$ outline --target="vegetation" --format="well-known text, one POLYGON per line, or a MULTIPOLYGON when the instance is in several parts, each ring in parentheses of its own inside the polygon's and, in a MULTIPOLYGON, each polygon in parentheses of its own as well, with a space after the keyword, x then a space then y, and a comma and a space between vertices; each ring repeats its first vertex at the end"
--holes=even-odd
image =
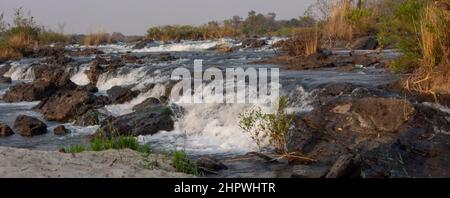
POLYGON ((146 145, 140 145, 136 138, 132 136, 117 136, 119 137, 111 138, 96 138, 88 145, 75 145, 70 147, 66 149, 67 152, 72 153, 77 153, 87 151, 100 151, 114 149, 126 149, 126 148, 130 149, 144 153, 150 153, 150 148, 146 145))
POLYGON ((317 23, 314 19, 308 15, 297 18, 299 19, 283 20, 276 20, 276 13, 259 14, 254 11, 250 11, 246 19, 242 19, 240 16, 235 16, 222 22, 212 21, 207 24, 199 26, 179 25, 152 27, 147 31, 147 39, 161 40, 166 42, 170 40, 178 41, 183 40, 201 40, 214 39, 228 37, 261 36, 284 36, 291 35, 294 30, 298 28, 308 27, 312 27, 317 23))
POLYGON ((175 150, 173 153, 173 157, 172 161, 173 165, 178 172, 181 172, 198 176, 200 175, 197 165, 195 163, 188 159, 187 155, 185 151, 181 151, 175 150))
POLYGON ((0 60, 16 58, 22 57, 25 51, 34 46, 39 44, 62 43, 66 43, 69 39, 61 32, 57 32, 49 30, 43 27, 39 27, 36 23, 34 17, 25 14, 22 8, 17 8, 19 9, 14 10, 13 19, 13 23, 11 24, 6 23, 4 19, 4 15, 0 13, 0 60))
POLYGON ((285 97, 283 96, 279 98, 277 111, 273 113, 266 114, 262 113, 261 109, 253 109, 240 115, 240 120, 239 125, 241 129, 250 134, 251 138, 256 143, 260 150, 267 137, 268 139, 268 143, 275 148, 277 152, 283 154, 287 154, 286 140, 286 136, 288 132, 292 125, 294 117, 286 114, 287 101, 285 97))

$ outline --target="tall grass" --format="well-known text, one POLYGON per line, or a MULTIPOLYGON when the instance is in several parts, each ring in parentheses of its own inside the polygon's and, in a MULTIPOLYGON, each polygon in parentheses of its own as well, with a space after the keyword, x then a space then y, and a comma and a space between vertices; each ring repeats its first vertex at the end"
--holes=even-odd
POLYGON ((418 43, 420 47, 421 59, 420 67, 410 76, 406 83, 407 88, 418 92, 436 94, 436 92, 443 92, 450 95, 450 89, 448 85, 450 84, 450 37, 449 33, 450 27, 450 11, 439 8, 432 2, 426 4, 422 10, 420 20, 418 20, 419 26, 417 30, 418 38, 418 43))
POLYGON ((95 32, 97 33, 93 33, 86 35, 86 37, 84 39, 84 45, 89 46, 93 46, 106 44, 111 43, 112 39, 110 34, 105 32, 95 32))
POLYGON ((334 4, 331 8, 331 14, 328 20, 325 24, 324 29, 324 36, 330 40, 330 41, 335 40, 352 40, 354 31, 352 25, 348 19, 348 17, 352 7, 351 0, 344 0, 334 4))
POLYGON ((315 53, 320 44, 321 34, 318 28, 314 28, 300 28, 295 30, 292 34, 290 39, 284 42, 281 46, 281 51, 291 56, 308 56, 315 53))
POLYGON ((173 155, 172 163, 173 167, 179 172, 181 172, 198 176, 200 175, 197 165, 195 163, 188 159, 188 157, 185 151, 174 150, 173 155))

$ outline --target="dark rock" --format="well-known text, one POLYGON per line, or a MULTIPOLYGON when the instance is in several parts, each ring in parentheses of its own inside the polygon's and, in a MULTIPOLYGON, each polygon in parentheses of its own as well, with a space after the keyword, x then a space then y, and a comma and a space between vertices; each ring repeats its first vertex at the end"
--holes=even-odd
POLYGON ((3 67, 0 67, 0 76, 4 76, 4 74, 8 72, 10 70, 11 66, 12 65, 6 64, 8 65, 4 65, 3 67))
POLYGON ((330 168, 331 167, 326 166, 308 165, 295 165, 294 167, 293 165, 292 176, 294 178, 323 178, 328 172, 330 168))
POLYGON ((14 128, 17 129, 22 136, 32 136, 39 135, 47 133, 47 125, 41 121, 35 118, 29 116, 23 115, 17 117, 14 124, 14 128))
POLYGON ((350 46, 351 49, 356 50, 373 50, 377 48, 378 44, 377 38, 374 36, 365 36, 367 37, 362 37, 355 40, 350 46))
POLYGON ((77 117, 84 114, 90 109, 97 108, 105 105, 105 101, 89 92, 79 89, 74 90, 61 90, 56 93, 49 98, 41 102, 35 109, 42 113, 47 120, 52 121, 60 121, 64 122, 72 120, 77 117))
POLYGON ((162 103, 156 98, 155 98, 152 97, 145 100, 141 103, 137 105, 136 104, 133 108, 134 111, 140 111, 150 109, 152 108, 161 106, 162 103))
POLYGON ((87 126, 98 125, 104 120, 107 118, 107 115, 98 111, 99 110, 90 110, 81 116, 76 118, 75 125, 82 126, 87 126))
POLYGON ((360 175, 360 171, 359 171, 361 164, 361 157, 359 156, 355 156, 350 154, 348 155, 344 155, 338 158, 338 159, 327 174, 325 178, 346 178, 359 177, 360 175))
POLYGON ((91 84, 96 84, 98 80, 98 78, 104 71, 104 70, 100 65, 100 63, 92 63, 91 68, 90 66, 89 70, 86 70, 85 73, 87 77, 90 81, 91 84))
POLYGON ((51 82, 57 87, 65 87, 70 83, 71 83, 70 79, 71 77, 70 73, 66 70, 66 67, 59 65, 54 65, 42 64, 40 65, 34 65, 32 69, 34 73, 36 79, 38 79, 46 81, 51 82))
POLYGON ((398 136, 405 132, 407 125, 411 123, 415 110, 411 103, 405 100, 395 99, 366 97, 368 98, 357 98, 341 97, 327 102, 317 107, 312 111, 299 117, 295 124, 296 127, 289 133, 288 144, 288 149, 292 152, 299 152, 322 163, 327 165, 334 164, 338 157, 355 152, 359 153, 372 150, 386 144, 392 144, 398 136))
POLYGON ((57 89, 55 85, 51 82, 43 80, 37 80, 37 81, 29 83, 19 83, 12 87, 4 94, 3 99, 7 102, 33 101, 41 100, 45 98, 50 96, 57 89))
POLYGON ((13 130, 7 125, 2 123, 0 123, 0 137, 6 137, 14 134, 13 130))
POLYGON ((143 40, 139 42, 134 45, 133 49, 142 49, 148 46, 153 43, 154 43, 154 40, 150 39, 146 39, 144 40, 143 40))
POLYGON ((65 126, 61 125, 57 127, 53 130, 53 131, 55 135, 64 135, 71 132, 69 131, 71 130, 66 129, 65 126))
POLYGON ((9 84, 13 81, 12 80, 10 77, 6 77, 0 76, 0 84, 9 84))
POLYGON ((247 48, 259 48, 264 46, 267 45, 267 42, 264 40, 256 38, 249 38, 245 39, 241 41, 242 43, 242 47, 247 48))
POLYGON ((107 93, 113 104, 121 104, 127 102, 131 100, 140 94, 140 91, 133 91, 129 88, 119 86, 115 86, 113 87, 107 91, 107 93))
POLYGON ((114 118, 107 119, 103 121, 101 127, 94 136, 97 137, 111 137, 119 135, 131 135, 135 136, 144 135, 151 135, 156 133, 162 130, 166 131, 170 131, 174 129, 174 122, 171 117, 172 113, 170 109, 166 107, 158 107, 148 111, 141 111, 121 116, 114 118))
POLYGON ((96 93, 98 92, 98 88, 93 84, 91 83, 87 85, 81 87, 82 90, 85 90, 92 93, 96 93))
POLYGON ((107 67, 107 70, 111 72, 112 71, 114 71, 126 65, 126 63, 120 58, 116 58, 112 59, 107 67))
POLYGON ((197 167, 201 168, 199 169, 204 169, 208 171, 209 172, 219 171, 221 170, 228 169, 228 167, 221 162, 211 157, 205 156, 200 158, 196 161, 197 167))

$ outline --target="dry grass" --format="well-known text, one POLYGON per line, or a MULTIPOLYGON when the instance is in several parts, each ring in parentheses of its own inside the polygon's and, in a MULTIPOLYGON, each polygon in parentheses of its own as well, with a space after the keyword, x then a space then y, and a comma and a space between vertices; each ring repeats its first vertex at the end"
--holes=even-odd
POLYGON ((430 94, 441 93, 450 94, 450 38, 449 34, 450 26, 450 15, 449 11, 441 9, 432 4, 430 4, 424 8, 418 29, 419 33, 419 41, 422 53, 421 67, 414 72, 408 79, 405 86, 410 90, 422 93, 430 94))
POLYGON ((320 44, 319 43, 321 35, 318 29, 319 28, 302 28, 294 31, 292 37, 288 40, 280 44, 276 44, 281 46, 281 51, 289 55, 290 56, 308 56, 315 53, 320 44))
POLYGON ((92 33, 88 35, 84 38, 84 44, 87 46, 99 45, 111 43, 111 35, 105 32, 99 32, 95 33, 92 33))
POLYGON ((330 17, 324 27, 324 35, 327 39, 331 41, 334 40, 351 40, 353 37, 353 28, 351 23, 347 20, 347 16, 348 16, 351 10, 352 5, 350 1, 351 0, 344 0, 339 2, 338 2, 334 5, 333 5, 331 9, 331 13, 330 17))
POLYGON ((30 35, 22 32, 17 34, 16 34, 8 38, 8 46, 13 49, 19 51, 23 51, 23 50, 31 47, 31 44, 32 46, 34 42, 30 35))

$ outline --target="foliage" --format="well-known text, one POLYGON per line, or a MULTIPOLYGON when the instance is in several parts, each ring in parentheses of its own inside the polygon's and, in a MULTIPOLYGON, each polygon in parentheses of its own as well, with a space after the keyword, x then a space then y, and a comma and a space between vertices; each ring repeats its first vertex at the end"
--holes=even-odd
POLYGON ((288 20, 276 20, 276 14, 274 13, 262 14, 251 10, 248 14, 247 18, 243 19, 239 16, 235 16, 222 22, 212 21, 204 25, 199 26, 179 25, 173 25, 152 27, 147 30, 147 39, 161 40, 165 42, 171 40, 175 41, 186 40, 201 40, 214 39, 226 37, 238 37, 251 36, 255 35, 260 36, 276 35, 285 36, 290 35, 295 28, 304 27, 312 27, 316 24, 316 20, 312 17, 308 15, 288 20))
POLYGON ((114 149, 126 149, 126 148, 145 153, 149 153, 150 152, 150 148, 148 146, 144 145, 140 145, 136 138, 132 136, 117 136, 119 137, 112 138, 106 139, 108 138, 98 138, 98 137, 92 140, 90 144, 88 146, 84 145, 75 145, 67 149, 67 152, 73 153, 77 153, 85 151, 100 151, 114 149))
POLYGON ((287 115, 286 111, 287 105, 287 100, 285 96, 281 96, 278 101, 277 111, 273 113, 266 114, 262 113, 261 109, 254 109, 244 113, 240 114, 240 120, 239 125, 241 129, 250 134, 252 140, 256 143, 260 150, 261 150, 263 142, 268 138, 269 144, 273 146, 278 153, 287 154, 286 140, 286 136, 288 132, 292 125, 294 117, 287 115))
POLYGON ((179 172, 181 172, 198 176, 199 174, 200 176, 197 165, 195 163, 188 159, 187 155, 185 151, 181 151, 175 150, 173 153, 173 157, 172 162, 175 169, 179 172))

